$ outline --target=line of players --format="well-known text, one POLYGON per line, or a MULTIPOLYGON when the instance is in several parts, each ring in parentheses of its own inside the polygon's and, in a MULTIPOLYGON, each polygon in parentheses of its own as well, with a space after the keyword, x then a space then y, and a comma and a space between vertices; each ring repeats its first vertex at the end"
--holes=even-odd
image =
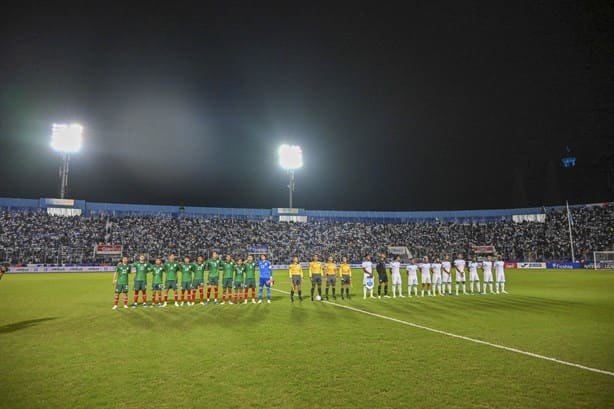
POLYGON ((183 263, 176 262, 174 253, 170 255, 164 264, 158 257, 153 265, 145 261, 145 256, 141 255, 138 262, 130 264, 127 257, 123 257, 121 263, 117 266, 113 279, 113 283, 115 290, 113 309, 118 309, 120 294, 124 294, 123 307, 128 309, 129 276, 134 268, 135 274, 133 287, 134 293, 133 308, 137 308, 139 292, 141 294, 143 307, 147 307, 147 278, 150 273, 152 278, 151 291, 151 306, 166 307, 168 302, 169 294, 172 289, 175 307, 186 304, 190 306, 195 304, 198 290, 200 305, 210 304, 212 291, 214 304, 218 304, 220 271, 222 276, 222 299, 221 304, 230 303, 248 303, 248 290, 251 289, 251 303, 262 303, 265 288, 267 303, 271 303, 271 285, 273 284, 272 265, 265 255, 261 255, 259 260, 255 262, 251 255, 244 261, 240 258, 235 262, 228 254, 223 261, 214 251, 211 258, 206 261, 200 255, 195 262, 191 262, 189 257, 185 257, 183 263), (258 290, 258 301, 256 301, 256 269, 259 273, 258 290), (208 272, 207 288, 205 301, 205 271, 208 272), (179 273, 181 273, 181 287, 178 286, 179 273))
MULTIPOLYGON (((487 294, 487 287, 491 294, 508 293, 505 289, 505 273, 504 268, 505 264, 501 255, 497 256, 497 260, 493 263, 489 255, 480 263, 475 255, 468 264, 460 253, 453 262, 456 278, 455 296, 462 288, 462 294, 475 294, 474 289, 477 289, 477 294, 487 294), (483 289, 481 290, 480 280, 477 269, 483 269, 483 289), (470 285, 470 293, 467 292, 466 284, 468 280, 470 285), (469 270, 469 280, 466 279, 466 270, 467 266, 469 270), (495 271, 495 280, 493 280, 493 267, 495 271)), ((418 296, 418 270, 420 270, 421 296, 425 296, 425 291, 428 296, 443 295, 452 295, 452 264, 449 260, 449 256, 445 256, 442 262, 438 256, 431 263, 428 257, 424 257, 421 263, 416 263, 415 259, 411 259, 406 267, 408 296, 411 297, 412 289, 415 296, 418 296)), ((378 275, 378 287, 377 294, 378 298, 382 298, 382 289, 384 298, 389 298, 388 291, 388 277, 386 271, 386 256, 382 254, 376 265, 376 271, 378 275)), ((368 254, 362 264, 364 274, 363 283, 363 298, 367 299, 367 291, 374 299, 373 264, 368 254)), ((390 263, 393 296, 395 299, 398 293, 403 299, 400 256, 390 263)))

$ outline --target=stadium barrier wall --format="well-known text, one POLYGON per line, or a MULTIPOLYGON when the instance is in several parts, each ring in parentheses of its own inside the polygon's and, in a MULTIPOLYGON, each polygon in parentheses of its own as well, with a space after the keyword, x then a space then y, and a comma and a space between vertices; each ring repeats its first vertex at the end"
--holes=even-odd
POLYGON ((43 267, 39 266, 37 267, 8 267, 8 273, 39 273, 62 272, 114 272, 117 266, 53 266, 43 267))
POLYGON ((561 262, 557 263, 546 263, 546 268, 551 269, 581 269, 585 267, 584 263, 576 262, 561 262))

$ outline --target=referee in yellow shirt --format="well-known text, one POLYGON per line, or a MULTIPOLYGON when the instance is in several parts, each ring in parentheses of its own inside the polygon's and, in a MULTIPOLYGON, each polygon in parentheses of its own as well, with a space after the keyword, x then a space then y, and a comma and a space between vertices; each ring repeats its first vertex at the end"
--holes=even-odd
POLYGON ((292 262, 289 266, 289 275, 291 283, 291 293, 290 291, 291 302, 294 302, 294 295, 297 291, 300 302, 303 300, 302 295, 302 283, 303 273, 302 268, 298 260, 298 257, 293 257, 292 262))
POLYGON ((326 294, 326 300, 329 300, 329 288, 332 287, 332 295, 334 300, 336 300, 336 287, 337 271, 337 267, 332 256, 329 256, 326 264, 325 265, 326 287, 325 296, 326 294))
POLYGON ((347 257, 343 257, 342 262, 339 267, 339 273, 341 277, 341 295, 344 300, 344 288, 345 290, 345 295, 349 301, 350 295, 349 290, 351 283, 351 267, 347 261, 347 257))
POLYGON ((322 291, 322 281, 323 269, 322 264, 319 260, 318 255, 313 255, 313 261, 309 263, 309 275, 312 284, 311 289, 311 300, 314 301, 314 296, 315 288, 317 285, 318 293, 321 301, 322 291))

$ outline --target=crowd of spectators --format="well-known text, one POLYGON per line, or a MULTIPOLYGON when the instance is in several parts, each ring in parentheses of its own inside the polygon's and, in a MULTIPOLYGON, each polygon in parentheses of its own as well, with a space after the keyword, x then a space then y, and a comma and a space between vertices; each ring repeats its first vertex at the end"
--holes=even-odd
MULTIPOLYGON (((52 264, 101 262, 94 254, 94 245, 102 243, 122 244, 124 254, 133 259, 139 254, 146 254, 150 259, 174 253, 179 256, 207 256, 213 251, 245 257, 250 246, 266 246, 274 262, 287 263, 295 254, 302 260, 310 259, 313 254, 336 257, 346 256, 353 261, 360 261, 365 254, 384 253, 389 245, 407 247, 412 255, 418 257, 461 253, 470 254, 473 245, 491 245, 508 260, 538 261, 571 259, 567 213, 555 210, 548 211, 544 222, 529 221, 517 222, 508 219, 481 223, 465 223, 438 221, 400 224, 343 222, 339 221, 310 221, 306 223, 240 219, 154 216, 112 216, 101 214, 89 217, 81 216, 66 217, 49 215, 43 211, 9 211, 0 209, 0 260, 14 263, 37 263, 52 264)), ((574 247, 577 258, 589 258, 592 251, 614 249, 614 206, 592 206, 572 209, 574 247)))

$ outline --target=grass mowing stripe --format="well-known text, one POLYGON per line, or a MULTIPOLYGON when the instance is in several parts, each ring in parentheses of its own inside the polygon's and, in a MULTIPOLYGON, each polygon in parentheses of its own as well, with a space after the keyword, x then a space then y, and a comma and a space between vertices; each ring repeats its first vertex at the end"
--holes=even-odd
MULTIPOLYGON (((447 336, 464 340, 479 344, 485 345, 504 350, 556 363, 610 376, 614 376, 614 372, 591 367, 546 356, 526 351, 473 338, 444 331, 391 317, 375 313, 349 306, 328 301, 322 300, 321 302, 338 307, 391 321, 416 328, 447 336)), ((273 288, 271 290, 286 294, 290 294, 289 292, 273 288)))

